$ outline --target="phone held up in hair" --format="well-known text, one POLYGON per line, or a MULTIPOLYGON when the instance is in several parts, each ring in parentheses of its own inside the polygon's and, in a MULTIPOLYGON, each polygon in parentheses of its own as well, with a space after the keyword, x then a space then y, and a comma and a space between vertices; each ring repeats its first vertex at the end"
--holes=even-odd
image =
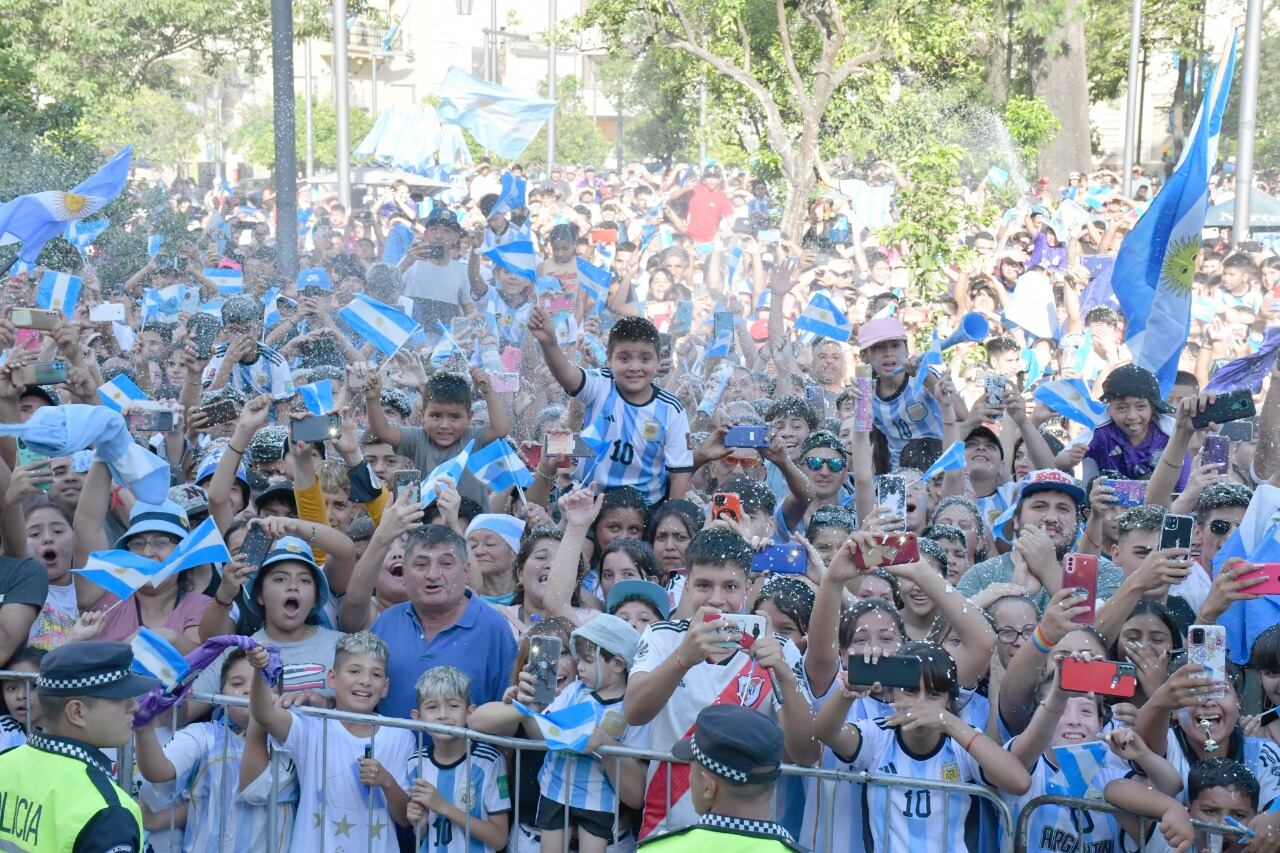
POLYGON ((761 425, 741 425, 728 428, 723 440, 724 446, 728 448, 768 448, 769 444, 768 427, 761 425))
POLYGON ((717 493, 712 496, 712 519, 727 518, 739 524, 743 521, 744 515, 739 495, 731 493, 717 493))
POLYGON ((396 500, 399 501, 406 490, 411 494, 410 502, 416 504, 421 504, 421 486, 422 476, 420 471, 415 469, 396 470, 394 487, 396 500))
POLYGON ((59 312, 31 307, 13 307, 11 311, 11 321, 16 328, 26 328, 44 331, 52 331, 61 321, 61 316, 59 312))
POLYGON ((1200 461, 1202 465, 1217 465, 1219 473, 1227 474, 1229 464, 1231 439, 1223 435, 1210 435, 1205 437, 1201 452, 1200 461))
POLYGON ((764 636, 768 629, 766 617, 750 614, 720 613, 706 613, 703 622, 710 622, 721 620, 725 621, 724 638, 718 643, 722 648, 729 649, 739 648, 750 649, 756 640, 764 636))
POLYGON ((1226 667, 1226 644, 1225 627, 1218 625, 1192 625, 1188 632, 1187 651, 1187 659, 1189 663, 1199 664, 1203 669, 1197 676, 1213 683, 1213 687, 1207 695, 1212 698, 1220 698, 1224 696, 1227 676, 1226 667))
POLYGON ((1109 487, 1114 491, 1116 499, 1116 505, 1122 507, 1136 507, 1145 503, 1146 481, 1103 478, 1100 484, 1109 487))
POLYGON ((1125 698, 1132 698, 1136 691, 1136 667, 1130 663, 1101 660, 1086 661, 1068 657, 1062 661, 1060 678, 1062 688, 1068 691, 1084 693, 1090 692, 1125 698))
POLYGON ((897 687, 911 689, 918 689, 921 682, 922 661, 919 657, 908 655, 892 655, 884 656, 874 663, 867 662, 862 655, 853 654, 848 657, 847 674, 847 683, 851 686, 870 686, 878 683, 883 687, 897 687))
POLYGON ((1081 624, 1092 624, 1096 615, 1098 558, 1094 555, 1078 553, 1068 553, 1063 560, 1062 589, 1075 589, 1078 597, 1083 599, 1089 608, 1088 612, 1074 617, 1072 621, 1081 624))
POLYGON ((1237 582, 1248 585, 1240 591, 1256 595, 1280 595, 1280 563, 1272 562, 1268 563, 1253 564, 1249 571, 1237 577, 1237 582))
POLYGON ((529 641, 529 652, 527 669, 534 677, 535 681, 533 699, 534 704, 545 706, 555 700, 559 661, 562 653, 562 642, 560 638, 551 636, 534 636, 529 641))
POLYGON ((24 385, 42 385, 57 384, 65 382, 67 378, 67 363, 59 358, 51 361, 34 362, 22 365, 15 373, 18 382, 24 385))
POLYGON ((205 424, 206 428, 229 422, 237 419, 238 415, 235 402, 229 399, 225 399, 194 410, 202 413, 205 417, 205 424))
POLYGON ((875 478, 877 501, 877 505, 900 521, 900 529, 905 528, 907 495, 905 478, 899 475, 882 475, 875 478))

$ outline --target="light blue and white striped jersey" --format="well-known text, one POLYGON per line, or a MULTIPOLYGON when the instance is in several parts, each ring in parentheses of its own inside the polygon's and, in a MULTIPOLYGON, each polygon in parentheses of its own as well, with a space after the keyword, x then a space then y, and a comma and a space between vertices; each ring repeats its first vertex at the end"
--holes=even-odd
MULTIPOLYGON (((925 788, 862 786, 860 811, 868 817, 863 822, 861 839, 849 839, 845 848, 900 853, 929 853, 940 850, 956 853, 979 850, 979 812, 973 797, 966 794, 946 794, 925 788)), ((883 720, 863 721, 854 721, 862 736, 859 750, 849 761, 849 769, 916 779, 987 784, 976 761, 956 742, 945 736, 930 755, 915 755, 905 746, 897 729, 884 726, 883 720)))
MULTIPOLYGON (((1047 804, 1034 810, 1028 833, 1027 853, 1073 853, 1079 849, 1092 853, 1122 853, 1123 832, 1115 816, 1101 812, 1080 811, 1047 804)), ((1042 754, 1031 772, 1031 785, 1026 794, 1018 798, 1001 791, 1001 797, 1010 807, 1015 817, 1034 798, 1047 794, 1047 782, 1058 772, 1042 754)), ((1138 775, 1129 765, 1109 750, 1091 783, 1100 793, 1110 781, 1138 775)), ((1010 740, 1004 747, 1009 750, 1014 740, 1010 740)))
POLYGON ((244 747, 244 736, 220 723, 204 722, 189 725, 178 731, 164 747, 164 753, 174 767, 175 780, 160 784, 144 783, 144 789, 149 786, 156 797, 163 797, 173 804, 189 798, 190 803, 182 839, 182 850, 186 853, 218 849, 235 850, 287 851, 291 849, 292 830, 298 794, 297 777, 291 761, 279 759, 280 795, 276 801, 275 840, 270 840, 268 805, 271 775, 270 767, 249 787, 263 787, 263 795, 247 797, 241 794, 239 774, 244 747))
MULTIPOLYGON (((859 843, 847 839, 862 839, 864 815, 862 809, 863 785, 857 782, 806 779, 803 819, 800 833, 794 837, 803 849, 819 850, 826 849, 858 849, 859 843), (830 846, 825 839, 828 825, 835 840, 830 846)), ((885 717, 894 713, 893 705, 868 696, 854 700, 846 716, 846 722, 867 721, 885 717)), ((851 763, 840 759, 830 748, 823 748, 820 765, 824 769, 852 772, 851 763)), ((815 713, 832 697, 838 695, 839 687, 834 681, 826 693, 814 700, 815 713)), ((846 677, 843 670, 836 675, 836 681, 846 677)), ((784 811, 784 816, 790 809, 789 805, 784 811)))
POLYGON ((0 715, 0 752, 27 743, 26 731, 18 720, 8 715, 0 715))
MULTIPOLYGON (((466 754, 450 765, 438 764, 433 755, 433 745, 428 738, 423 749, 415 751, 409 758, 405 775, 407 782, 406 791, 410 791, 415 780, 420 778, 433 785, 445 800, 476 820, 488 820, 491 815, 511 811, 510 782, 505 758, 495 747, 481 743, 472 743, 469 760, 466 754)), ((482 853, 496 849, 486 846, 472 835, 469 840, 465 826, 456 825, 443 815, 431 813, 422 835, 420 853, 482 853)))
POLYGON ((611 370, 583 370, 582 386, 573 394, 585 407, 584 422, 588 428, 597 424, 606 443, 595 459, 582 459, 575 478, 584 485, 593 481, 603 488, 631 486, 640 491, 650 506, 665 498, 670 473, 692 472, 693 464, 689 423, 682 405, 675 396, 655 385, 648 401, 642 405, 634 405, 625 400, 613 382, 611 370))
POLYGON ((522 305, 513 308, 500 296, 495 285, 489 292, 486 312, 495 318, 500 347, 510 346, 521 347, 533 305, 532 301, 527 301, 522 305))
POLYGON ((991 495, 977 498, 976 501, 985 522, 988 526, 993 526, 995 521, 1008 509, 1012 502, 1018 484, 1011 481, 1000 486, 991 495))
POLYGON ((911 394, 911 383, 909 378, 894 397, 882 398, 877 390, 872 399, 872 409, 874 424, 886 438, 893 468, 897 467, 900 454, 906 443, 914 439, 925 437, 942 438, 942 414, 940 406, 929 391, 922 387, 918 395, 911 394))
MULTIPOLYGON (((612 813, 617 805, 617 796, 605 773, 602 760, 591 755, 560 751, 547 753, 538 777, 541 794, 556 803, 566 804, 572 809, 612 813)), ((625 725, 623 714, 623 699, 603 701, 580 680, 576 680, 564 688, 545 711, 549 713, 581 703, 591 704, 597 728, 609 717, 615 725, 625 725)), ((646 725, 627 728, 621 740, 622 745, 645 750, 649 745, 649 729, 646 725)))

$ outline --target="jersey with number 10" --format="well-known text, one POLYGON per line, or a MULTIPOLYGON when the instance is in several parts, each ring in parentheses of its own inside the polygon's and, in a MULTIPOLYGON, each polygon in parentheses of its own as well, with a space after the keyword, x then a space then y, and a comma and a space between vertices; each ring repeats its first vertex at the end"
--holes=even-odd
POLYGON ((874 425, 885 436, 891 459, 891 464, 896 468, 902 448, 911 440, 926 437, 942 438, 942 414, 940 405, 927 389, 921 388, 918 394, 913 394, 909 378, 895 396, 888 398, 881 397, 878 391, 873 395, 872 406, 874 425))
POLYGON ((637 488, 650 506, 665 498, 671 473, 692 472, 693 463, 688 420, 682 405, 675 396, 655 385, 651 386, 652 394, 647 402, 639 405, 628 402, 614 384, 611 371, 605 369, 598 371, 583 370, 583 382, 574 395, 585 407, 584 424, 598 427, 606 443, 594 459, 585 459, 579 467, 577 477, 581 483, 595 482, 602 488, 629 486, 637 488))

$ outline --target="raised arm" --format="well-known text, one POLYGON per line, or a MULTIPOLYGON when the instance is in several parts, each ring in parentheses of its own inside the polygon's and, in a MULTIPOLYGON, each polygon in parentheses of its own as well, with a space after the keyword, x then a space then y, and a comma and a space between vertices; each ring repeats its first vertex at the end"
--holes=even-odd
POLYGON ((996 636, 983 614, 973 606, 929 563, 920 561, 915 563, 888 566, 887 570, 894 575, 911 580, 935 603, 940 614, 947 619, 961 641, 960 647, 951 652, 957 667, 958 684, 967 688, 974 687, 987 669, 996 644, 996 636))
POLYGON ((582 370, 570 362, 556 339, 555 328, 545 311, 539 306, 534 306, 529 317, 528 328, 538 342, 550 371, 557 382, 566 392, 573 394, 581 388, 584 381, 582 370))
POLYGON ((603 494, 595 495, 591 489, 576 488, 560 497, 558 502, 565 525, 564 536, 557 549, 550 568, 545 593, 545 610, 548 617, 567 617, 574 621, 570 604, 575 587, 578 581, 578 571, 583 545, 592 524, 598 515, 603 501, 603 494))
POLYGON ((247 658, 255 671, 251 686, 250 701, 250 715, 273 738, 280 743, 285 743, 292 727, 292 715, 289 711, 277 706, 274 701, 272 689, 260 675, 269 662, 269 656, 265 647, 260 644, 248 651, 247 658))
POLYGON ((1077 626, 1070 620, 1075 616, 1087 613, 1087 605, 1082 602, 1072 605, 1075 590, 1061 590, 1051 597, 1031 642, 1025 643, 1010 662, 1002 683, 998 703, 1000 716, 1010 732, 1017 734, 1025 729, 1035 710, 1034 693, 1050 650, 1077 626), (1041 644, 1047 651, 1040 651, 1041 644))
POLYGON ((233 521, 235 513, 231 501, 231 493, 237 471, 247 449, 247 445, 259 428, 265 424, 272 401, 270 395, 262 395, 247 402, 243 408, 232 435, 216 466, 208 488, 210 511, 221 531, 227 529, 233 521))
POLYGON ((506 406, 500 395, 494 390, 490 376, 480 367, 473 367, 470 374, 477 391, 483 394, 488 408, 490 421, 484 435, 484 441, 488 443, 506 437, 510 431, 510 426, 506 406))
POLYGON ((398 538, 422 525, 423 507, 412 500, 411 490, 405 490, 401 497, 386 507, 365 551, 356 565, 348 582, 346 593, 339 606, 338 613, 340 625, 345 632, 350 633, 366 630, 373 623, 376 613, 373 603, 376 581, 387 553, 398 538))
MULTIPOLYGON (((91 551, 107 549, 108 544, 103 524, 109 508, 111 489, 111 476, 106 464, 95 460, 86 478, 79 497, 73 523, 75 538, 73 566, 84 567, 91 551)), ((76 574, 75 581, 78 607, 82 610, 89 609, 103 597, 105 590, 76 574)))
POLYGON ((851 541, 845 542, 838 548, 820 581, 811 612, 805 659, 805 671, 814 696, 825 696, 841 668, 839 634, 839 627, 844 604, 845 585, 858 575, 853 560, 854 547, 871 546, 871 538, 866 534, 854 533, 851 541))

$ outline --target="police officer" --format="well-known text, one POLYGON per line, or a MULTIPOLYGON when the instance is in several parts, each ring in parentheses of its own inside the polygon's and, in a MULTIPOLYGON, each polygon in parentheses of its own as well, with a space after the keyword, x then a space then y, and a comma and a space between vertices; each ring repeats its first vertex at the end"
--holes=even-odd
POLYGON ((640 845, 645 853, 704 853, 710 849, 722 853, 779 853, 799 849, 786 829, 773 820, 776 782, 781 774, 783 732, 774 720, 756 711, 737 705, 710 705, 698 713, 692 735, 674 746, 673 756, 690 764, 690 793, 700 821, 691 827, 656 837, 640 845))
POLYGON ((111 778, 112 761, 99 750, 124 747, 130 739, 137 697, 158 684, 156 680, 129 671, 134 658, 129 645, 113 642, 81 642, 68 644, 49 652, 42 660, 36 688, 43 712, 43 730, 32 732, 26 744, 0 753, 0 851, 7 853, 137 853, 142 849, 143 829, 140 807, 111 778))

